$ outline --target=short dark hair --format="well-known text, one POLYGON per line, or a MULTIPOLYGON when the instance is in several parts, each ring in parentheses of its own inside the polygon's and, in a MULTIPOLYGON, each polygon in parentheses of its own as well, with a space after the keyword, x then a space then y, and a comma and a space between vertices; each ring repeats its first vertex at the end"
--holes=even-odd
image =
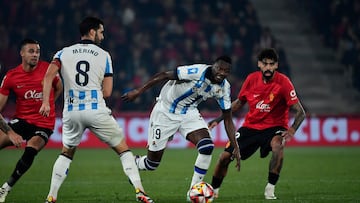
POLYGON ((262 61, 264 59, 270 59, 274 61, 274 62, 278 62, 278 55, 275 49, 273 48, 265 48, 267 49, 263 49, 259 54, 258 57, 258 61, 262 61))
POLYGON ((228 55, 224 55, 219 57, 215 60, 215 62, 222 61, 223 61, 230 64, 231 65, 232 64, 232 60, 231 57, 227 56, 228 55))
POLYGON ((83 36, 87 35, 90 31, 92 29, 96 30, 100 28, 100 25, 104 25, 103 21, 98 18, 94 17, 87 17, 82 20, 82 21, 79 25, 79 29, 81 36, 83 36))
POLYGON ((20 42, 19 47, 20 51, 26 44, 39 44, 39 42, 33 39, 29 38, 26 38, 24 39, 20 42))

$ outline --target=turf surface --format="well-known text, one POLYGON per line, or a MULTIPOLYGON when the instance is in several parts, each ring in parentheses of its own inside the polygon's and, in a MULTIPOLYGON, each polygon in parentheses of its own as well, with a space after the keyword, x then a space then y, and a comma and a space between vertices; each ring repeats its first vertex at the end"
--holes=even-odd
MULTIPOLYGON (((279 199, 274 202, 300 202, 304 203, 331 202, 360 202, 360 147, 318 148, 312 147, 310 148, 287 148, 285 152, 285 159, 282 173, 276 189, 276 194, 279 199)), ((90 203, 135 202, 135 193, 123 172, 119 159, 111 149, 79 149, 71 166, 69 175, 60 190, 57 203, 90 203)), ((140 171, 144 187, 152 198, 158 203, 176 203, 185 202, 185 195, 188 188, 193 171, 193 165, 197 153, 195 149, 167 149, 165 153, 161 164, 156 171, 140 171)), ((220 198, 214 201, 221 203, 246 202, 270 202, 263 200, 263 191, 266 183, 269 157, 260 160, 258 152, 248 160, 242 162, 241 172, 236 171, 233 163, 220 191, 220 198)), ((37 156, 32 167, 15 186, 7 198, 7 203, 35 203, 44 202, 49 188, 52 166, 59 153, 59 149, 45 149, 37 156)), ((22 150, 12 149, 0 150, 0 185, 4 182, 11 173, 18 159, 22 155, 22 150)), ((211 182, 211 175, 218 156, 222 150, 218 148, 214 152, 212 163, 205 181, 211 182)), ((134 154, 145 154, 145 149, 133 149, 134 154)))

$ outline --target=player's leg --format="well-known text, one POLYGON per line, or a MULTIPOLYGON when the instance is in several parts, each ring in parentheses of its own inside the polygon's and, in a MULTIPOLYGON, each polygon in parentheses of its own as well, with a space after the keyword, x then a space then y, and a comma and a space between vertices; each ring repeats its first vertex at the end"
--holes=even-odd
POLYGON ((125 138, 121 140, 120 144, 119 144, 114 147, 112 147, 117 154, 119 154, 120 158, 123 168, 124 172, 135 189, 136 195, 136 199, 141 202, 148 203, 153 203, 153 201, 145 192, 141 179, 138 168, 134 160, 134 156, 133 154, 126 143, 125 138))
MULTIPOLYGON (((212 156, 212 152, 214 148, 214 145, 211 138, 208 130, 206 126, 203 128, 197 129, 187 133, 186 139, 195 145, 198 151, 198 155, 195 162, 194 166, 194 170, 192 178, 189 189, 186 194, 186 199, 189 203, 190 201, 190 190, 193 185, 197 183, 202 181, 207 172, 210 165, 212 156)), ((186 124, 183 124, 183 125, 180 131, 183 133, 183 129, 187 129, 186 124)), ((194 126, 200 126, 196 124, 195 124, 194 126)))
POLYGON ((261 153, 261 157, 266 157, 267 154, 270 149, 272 152, 272 156, 270 160, 269 166, 268 181, 267 186, 266 184, 264 195, 266 199, 277 199, 277 198, 274 193, 275 193, 275 186, 278 181, 280 172, 283 164, 283 159, 284 155, 283 152, 284 146, 282 143, 283 139, 278 132, 277 134, 278 128, 270 128, 267 133, 268 135, 263 136, 266 141, 267 142, 265 142, 268 147, 262 146, 260 151, 261 153))
POLYGON ((139 189, 144 192, 143 184, 142 186, 140 175, 134 160, 134 156, 133 154, 126 143, 125 139, 122 139, 120 143, 112 148, 119 156, 123 167, 124 172, 128 177, 130 182, 131 182, 135 189, 139 189))
POLYGON ((62 139, 63 146, 61 154, 59 155, 54 164, 52 174, 49 192, 46 201, 50 203, 56 201, 58 194, 58 192, 62 184, 65 180, 68 175, 69 170, 71 163, 76 151, 77 146, 80 144, 82 135, 85 129, 83 126, 81 117, 78 112, 68 112, 63 114, 62 139))
POLYGON ((152 151, 148 150, 146 156, 136 156, 135 160, 138 168, 140 170, 148 170, 152 171, 157 169, 159 166, 165 149, 161 149, 163 150, 156 151, 152 151))
POLYGON ((68 174, 70 166, 71 163, 73 158, 76 151, 76 147, 66 148, 68 147, 63 146, 61 154, 59 155, 54 164, 53 167, 52 175, 51 180, 49 192, 46 200, 50 203, 55 202, 57 198, 58 194, 58 192, 62 184, 65 180, 68 174))
POLYGON ((228 168, 232 160, 231 159, 232 153, 231 153, 227 151, 223 151, 220 155, 215 167, 212 179, 211 185, 213 186, 214 190, 215 198, 219 197, 218 196, 219 190, 222 183, 227 174, 228 168))
POLYGON ((23 154, 16 164, 15 168, 12 173, 8 180, 1 186, 0 197, 0 202, 5 202, 6 197, 9 192, 10 192, 12 188, 31 166, 35 157, 37 154, 39 150, 41 150, 42 146, 45 145, 45 141, 41 138, 38 136, 34 136, 31 140, 32 145, 28 145, 26 146, 23 154), (39 148, 33 148, 35 144, 39 148))
POLYGON ((162 111, 158 103, 154 107, 153 111, 151 113, 149 121, 148 135, 148 139, 147 143, 148 147, 147 156, 136 156, 136 164, 140 170, 148 170, 152 171, 157 169, 159 166, 168 141, 172 139, 172 137, 177 131, 180 125, 181 121, 181 117, 175 116, 170 113, 162 111))
POLYGON ((133 186, 135 190, 136 194, 136 199, 141 202, 148 203, 152 203, 153 201, 145 192, 144 188, 142 184, 140 176, 139 171, 135 163, 134 156, 127 144, 123 130, 119 126, 116 120, 111 116, 107 110, 100 110, 96 112, 97 120, 91 119, 95 116, 89 117, 88 123, 92 123, 89 128, 100 140, 107 144, 118 154, 125 174, 133 186))
MULTIPOLYGON (((211 185, 213 186, 214 190, 214 197, 216 198, 218 197, 220 188, 225 177, 226 177, 229 165, 233 160, 232 153, 234 149, 230 144, 230 142, 228 142, 224 150, 220 155, 218 160, 216 164, 212 179, 211 185)), ((245 160, 255 153, 259 147, 259 145, 254 138, 254 136, 258 131, 241 127, 236 135, 236 137, 240 151, 242 161, 243 160, 245 160)))
POLYGON ((7 181, 3 184, 1 188, 3 189, 2 195, 0 195, 0 202, 5 202, 6 193, 8 193, 17 182, 28 170, 31 166, 35 158, 39 151, 44 147, 47 142, 48 138, 53 132, 49 129, 40 128, 34 125, 30 124, 23 120, 16 119, 16 121, 9 124, 14 131, 19 134, 25 139, 27 140, 27 144, 23 153, 23 154, 18 161, 11 175, 7 181))
POLYGON ((28 142, 23 154, 19 160, 18 161, 13 172, 7 182, 1 187, 5 188, 9 189, 7 190, 9 191, 31 166, 33 162, 35 157, 45 144, 45 141, 39 136, 33 136, 28 142))
POLYGON ((198 151, 198 153, 194 166, 194 171, 190 187, 196 183, 201 182, 206 174, 209 167, 211 163, 212 153, 214 148, 214 144, 209 134, 209 132, 207 128, 202 128, 189 133, 186 137, 187 139, 195 145, 198 151))
MULTIPOLYGON (((12 146, 13 144, 9 138, 4 132, 0 131, 0 150, 8 146, 12 146)), ((0 189, 0 203, 3 202, 5 202, 6 197, 10 188, 6 189, 8 186, 6 181, 0 189)))

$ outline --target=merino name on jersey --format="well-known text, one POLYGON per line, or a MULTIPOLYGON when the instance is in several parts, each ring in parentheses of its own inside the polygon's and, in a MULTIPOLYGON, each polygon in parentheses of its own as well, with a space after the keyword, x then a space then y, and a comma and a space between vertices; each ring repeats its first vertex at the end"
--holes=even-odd
POLYGON ((73 54, 83 53, 87 53, 91 54, 95 56, 98 56, 99 53, 91 49, 79 48, 75 49, 72 50, 73 54))
POLYGON ((83 40, 78 43, 68 47, 65 47, 54 55, 54 59, 58 59, 61 63, 60 71, 64 81, 64 107, 65 111, 73 111, 94 110, 103 108, 107 109, 105 101, 103 98, 102 87, 102 82, 104 77, 113 76, 113 71, 112 62, 110 54, 89 40, 83 40))

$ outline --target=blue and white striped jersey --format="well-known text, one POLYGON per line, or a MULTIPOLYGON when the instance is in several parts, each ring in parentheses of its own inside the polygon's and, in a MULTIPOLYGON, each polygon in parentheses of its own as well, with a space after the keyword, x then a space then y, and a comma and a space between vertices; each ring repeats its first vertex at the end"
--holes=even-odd
POLYGON ((106 108, 105 100, 103 99, 102 86, 102 82, 105 76, 112 76, 113 70, 111 57, 108 52, 107 52, 87 39, 68 47, 66 47, 56 53, 54 58, 61 60, 61 67, 60 69, 64 84, 64 111, 73 111, 92 110, 102 108, 106 108))
POLYGON ((226 79, 220 84, 213 84, 210 80, 205 77, 206 70, 211 67, 210 65, 200 64, 193 64, 195 65, 181 66, 177 67, 177 75, 180 80, 170 80, 162 87, 159 98, 163 104, 163 105, 169 112, 177 114, 185 114, 189 111, 196 109, 199 103, 209 98, 213 98, 216 99, 219 105, 222 110, 226 110, 231 108, 230 87, 230 83, 226 79))

